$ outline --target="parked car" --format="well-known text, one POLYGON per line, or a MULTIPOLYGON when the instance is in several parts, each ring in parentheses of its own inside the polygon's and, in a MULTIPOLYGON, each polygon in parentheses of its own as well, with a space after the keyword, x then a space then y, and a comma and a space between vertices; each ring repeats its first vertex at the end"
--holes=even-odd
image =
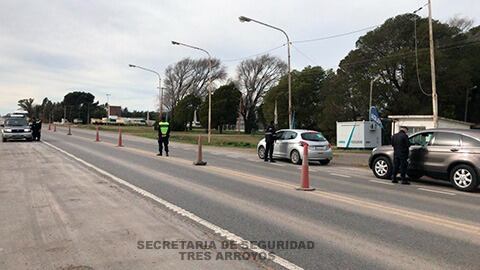
MULTIPOLYGON (((327 165, 333 159, 333 154, 330 143, 327 140, 320 132, 310 130, 290 129, 281 129, 274 134, 276 139, 274 145, 273 158, 290 159, 291 162, 295 164, 301 164, 303 156, 303 143, 307 143, 309 146, 308 157, 309 161, 318 161, 323 165, 327 165)), ((257 145, 257 152, 260 159, 264 159, 265 155, 265 139, 262 139, 257 145)))
MULTIPOLYGON (((426 176, 450 181, 455 188, 462 191, 471 191, 477 188, 479 184, 480 166, 480 130, 440 129, 429 129, 413 134, 409 138, 411 144, 410 149, 408 173, 409 178, 414 180, 426 176)), ((393 160, 393 150, 392 146, 384 146, 373 149, 369 162, 370 167, 377 178, 391 179, 393 160)))
POLYGON ((2 141, 5 142, 8 140, 23 140, 32 141, 33 139, 31 127, 29 125, 26 118, 22 117, 16 117, 10 118, 5 119, 2 130, 1 135, 2 133, 2 141))

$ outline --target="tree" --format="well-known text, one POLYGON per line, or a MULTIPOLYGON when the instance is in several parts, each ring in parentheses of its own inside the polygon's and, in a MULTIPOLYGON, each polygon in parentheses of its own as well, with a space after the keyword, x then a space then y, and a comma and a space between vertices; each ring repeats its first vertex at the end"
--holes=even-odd
POLYGON ((256 58, 242 61, 237 67, 237 84, 242 94, 240 111, 245 123, 245 133, 250 133, 256 126, 256 122, 257 118, 256 114, 257 107, 260 105, 265 94, 271 88, 277 84, 282 75, 286 74, 287 66, 280 58, 266 54, 256 58))
MULTIPOLYGON (((295 113, 295 127, 299 128, 314 129, 318 129, 321 115, 317 113, 323 109, 326 95, 328 95, 328 89, 325 88, 325 82, 329 77, 334 76, 333 70, 326 71, 320 66, 313 67, 309 66, 300 71, 292 71, 292 96, 293 110, 295 113)), ((278 126, 288 128, 288 79, 285 75, 280 81, 278 85, 274 87, 265 95, 264 102, 262 108, 266 123, 274 120, 275 103, 277 103, 277 108, 278 126)))
MULTIPOLYGON (((384 24, 359 38, 354 49, 342 60, 337 71, 337 85, 343 88, 340 96, 345 98, 340 102, 345 104, 346 114, 350 115, 350 119, 368 118, 369 90, 370 81, 375 78, 379 78, 374 87, 374 103, 383 115, 392 114, 432 114, 432 109, 430 81, 429 43, 428 36, 428 21, 413 14, 403 14, 387 20, 384 24), (418 53, 418 70, 416 64, 414 26, 416 21, 418 53)), ((468 33, 464 33, 457 27, 434 21, 436 52, 437 88, 439 99, 439 111, 441 116, 462 120, 462 114, 465 101, 465 89, 474 85, 475 79, 479 74, 474 72, 475 68, 474 61, 479 61, 471 57, 473 48, 478 48, 478 43, 469 42, 468 33)))
POLYGON ((18 101, 18 106, 25 111, 29 112, 28 113, 28 117, 32 118, 34 115, 34 99, 32 98, 28 98, 26 99, 22 99, 18 101))
POLYGON ((82 119, 83 123, 89 123, 90 111, 95 109, 93 108, 99 105, 97 104, 93 105, 95 97, 91 93, 77 91, 71 92, 65 95, 63 101, 64 109, 66 109, 67 114, 66 116, 69 121, 71 121, 76 118, 82 119))
POLYGON ((218 80, 222 80, 226 78, 226 68, 221 63, 220 59, 211 59, 212 63, 212 71, 209 70, 209 59, 205 58, 197 60, 194 60, 190 58, 185 58, 178 62, 167 67, 165 71, 165 77, 164 81, 165 89, 164 100, 166 107, 172 111, 178 102, 190 94, 203 98, 207 95, 208 91, 207 86, 210 79, 213 83, 218 80))
MULTIPOLYGON (((215 128, 215 127, 219 127, 219 132, 223 134, 223 125, 232 125, 236 124, 237 119, 239 110, 239 106, 241 97, 241 92, 237 88, 233 82, 222 86, 217 89, 212 96, 212 113, 211 126, 215 128)), ((200 121, 203 127, 208 127, 208 99, 201 104, 200 110, 200 121)))
POLYGON ((172 130, 185 130, 189 129, 191 130, 194 117, 194 113, 199 107, 201 103, 201 99, 193 94, 189 94, 181 100, 178 103, 175 108, 175 116, 172 122, 172 130))

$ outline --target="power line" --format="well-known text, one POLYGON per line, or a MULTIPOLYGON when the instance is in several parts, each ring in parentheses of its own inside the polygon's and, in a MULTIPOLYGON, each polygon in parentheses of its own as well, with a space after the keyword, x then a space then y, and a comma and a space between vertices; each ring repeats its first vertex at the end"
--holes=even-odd
POLYGON ((327 36, 317 38, 302 40, 293 41, 290 43, 304 43, 313 42, 331 39, 351 35, 357 33, 362 32, 373 29, 380 26, 381 25, 375 25, 373 26, 372 26, 344 33, 327 36))
POLYGON ((315 60, 304 53, 302 51, 292 44, 291 46, 301 55, 306 59, 312 63, 313 64, 318 66, 318 65, 315 60))
POLYGON ((287 45, 286 44, 286 43, 281 45, 270 49, 262 52, 251 55, 238 58, 232 59, 221 60, 224 62, 235 62, 244 60, 255 57, 261 55, 266 54, 281 48, 287 45))
MULTIPOLYGON (((368 58, 354 62, 346 64, 345 66, 353 66, 357 64, 361 64, 376 61, 383 60, 396 57, 406 56, 410 56, 416 52, 412 51, 407 51, 409 52, 405 52, 394 54, 386 55, 380 58, 368 58)), ((475 44, 480 43, 480 39, 475 39, 475 40, 464 42, 455 43, 440 47, 437 47, 436 50, 446 50, 460 48, 475 44)), ((428 48, 430 47, 424 47, 426 48, 421 48, 417 50, 420 52, 424 52, 430 49, 428 48)))
MULTIPOLYGON (((431 94, 426 93, 423 88, 421 83, 419 71, 418 54, 418 49, 417 30, 417 26, 416 19, 414 19, 414 39, 415 45, 414 43, 415 49, 415 61, 416 69, 417 81, 420 89, 423 94, 427 96, 431 96, 431 94)), ((419 11, 421 9, 420 7, 419 11)))

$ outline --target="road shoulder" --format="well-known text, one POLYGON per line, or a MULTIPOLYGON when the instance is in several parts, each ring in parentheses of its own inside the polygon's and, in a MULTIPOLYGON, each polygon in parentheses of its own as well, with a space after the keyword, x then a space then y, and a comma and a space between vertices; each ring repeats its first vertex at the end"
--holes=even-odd
POLYGON ((225 256, 217 257, 235 251, 231 249, 222 249, 221 238, 172 213, 150 200, 145 199, 106 178, 102 177, 69 159, 42 143, 1 143, 0 150, 3 158, 0 167, 2 174, 0 190, 0 204, 7 207, 0 208, 0 269, 7 269, 253 269, 263 268, 265 265, 249 260, 225 260, 225 256), (205 248, 181 248, 182 240, 185 245, 202 241, 205 248), (155 247, 148 249, 149 241, 158 241, 155 247), (211 259, 206 259, 206 252, 210 252, 211 259), (165 244, 171 247, 166 249, 165 244))

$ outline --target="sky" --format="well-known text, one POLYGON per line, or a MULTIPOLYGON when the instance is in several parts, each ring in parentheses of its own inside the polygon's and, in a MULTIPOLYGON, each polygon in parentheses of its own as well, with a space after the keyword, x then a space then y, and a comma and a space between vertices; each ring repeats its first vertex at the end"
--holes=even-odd
MULTIPOLYGON (((45 96, 54 101, 61 101, 66 93, 73 91, 86 91, 92 93, 100 103, 105 103, 109 94, 110 104, 127 107, 131 110, 152 110, 156 107, 158 80, 155 74, 129 67, 130 63, 158 71, 162 77, 166 67, 186 57, 197 58, 206 57, 202 52, 183 47, 171 45, 171 39, 206 49, 212 56, 222 60, 231 78, 235 78, 235 68, 241 60, 266 52, 286 60, 286 47, 281 47, 286 41, 282 33, 255 23, 240 23, 238 17, 242 15, 274 25, 285 30, 293 41, 320 38, 367 28, 382 24, 388 18, 413 11, 425 4, 428 0, 406 0, 396 1, 374 0, 339 0, 335 1, 317 0, 236 0, 137 0, 133 1, 113 0, 51 0, 47 1, 29 0, 0 0, 0 115, 17 110, 17 101, 24 98, 34 98, 36 103, 40 103, 45 96)), ((355 42, 366 30, 350 35, 308 43, 296 43, 292 49, 292 69, 301 69, 308 65, 319 65, 325 68, 336 68, 339 63, 355 46, 355 42)), ((434 18, 444 22, 455 16, 472 18, 476 25, 480 24, 480 0, 432 0, 434 18)), ((425 8, 417 14, 424 17, 428 14, 425 8)))

